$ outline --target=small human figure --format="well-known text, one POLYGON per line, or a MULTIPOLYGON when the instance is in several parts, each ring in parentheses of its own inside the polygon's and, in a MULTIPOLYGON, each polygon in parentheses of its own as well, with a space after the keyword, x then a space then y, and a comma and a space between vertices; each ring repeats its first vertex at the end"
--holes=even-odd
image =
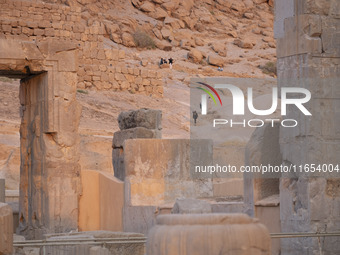
POLYGON ((167 60, 169 61, 170 69, 172 69, 173 59, 171 57, 167 60))
POLYGON ((195 126, 196 126, 196 122, 198 117, 198 115, 196 111, 193 111, 193 117, 195 126))
POLYGON ((161 58, 160 63, 161 66, 164 62, 163 58, 161 58))
POLYGON ((168 63, 166 59, 165 57, 163 61, 164 61, 164 64, 167 64, 168 63))

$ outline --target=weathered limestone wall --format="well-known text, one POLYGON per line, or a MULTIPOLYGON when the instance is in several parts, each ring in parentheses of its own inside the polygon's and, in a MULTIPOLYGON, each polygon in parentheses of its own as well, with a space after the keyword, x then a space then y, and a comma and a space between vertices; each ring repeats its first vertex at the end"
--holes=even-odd
MULTIPOLYGON (((340 83, 339 79, 340 75, 340 2, 336 0, 323 1, 301 0, 293 1, 291 8, 279 8, 283 3, 291 4, 289 0, 276 1, 276 17, 286 17, 286 20, 277 20, 277 26, 285 28, 283 33, 277 33, 278 83, 280 87, 304 87, 311 91, 312 99, 307 105, 308 110, 314 115, 308 118, 295 109, 289 108, 287 118, 293 118, 299 121, 298 129, 280 129, 280 141, 284 164, 339 164, 340 140, 340 83)), ((340 204, 339 179, 334 179, 324 176, 311 179, 308 174, 301 174, 293 178, 281 179, 280 190, 281 227, 283 232, 327 232, 338 231, 340 227, 340 216, 339 212, 340 204)), ((281 241, 282 254, 321 254, 335 255, 340 253, 340 244, 337 237, 327 237, 323 238, 305 238, 285 239, 281 241)))
POLYGON ((135 93, 151 94, 155 96, 163 96, 163 85, 161 73, 153 70, 125 63, 125 51, 106 47, 104 47, 104 36, 108 33, 103 22, 95 21, 90 22, 83 15, 80 7, 71 7, 64 5, 52 4, 39 1, 0 0, 0 38, 27 41, 36 41, 38 44, 47 39, 59 41, 66 41, 74 43, 79 49, 77 58, 79 67, 77 71, 78 80, 77 87, 81 89, 89 88, 99 90, 128 90, 135 93))
POLYGON ((123 231, 123 217, 124 195, 124 183, 115 178, 111 174, 88 170, 82 170, 81 172, 83 192, 80 198, 79 205, 79 231, 109 230, 112 231, 123 231))

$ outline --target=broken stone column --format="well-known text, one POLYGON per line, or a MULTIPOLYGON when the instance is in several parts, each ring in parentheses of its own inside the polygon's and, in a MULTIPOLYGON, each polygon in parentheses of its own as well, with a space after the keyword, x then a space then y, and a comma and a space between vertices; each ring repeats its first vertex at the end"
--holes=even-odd
POLYGON ((0 203, 0 255, 12 254, 13 248, 13 215, 12 210, 10 206, 4 203, 0 203))
POLYGON ((124 141, 128 139, 149 138, 161 138, 162 136, 161 132, 162 128, 161 123, 162 117, 162 113, 160 110, 144 109, 141 109, 133 111, 123 112, 118 116, 118 120, 120 131, 115 132, 114 135, 112 147, 113 148, 112 157, 113 161, 114 173, 115 177, 123 181, 125 177, 124 158, 124 141))
MULTIPOLYGON (((340 136, 340 44, 339 36, 340 26, 340 8, 338 0, 321 1, 301 0, 282 0, 276 2, 276 22, 278 82, 279 87, 302 87, 308 89, 311 93, 311 100, 305 105, 312 116, 306 116, 293 105, 288 107, 286 118, 298 120, 298 126, 294 128, 281 128, 280 133, 280 142, 284 165, 310 166, 310 164, 339 166, 340 136)), ((318 174, 303 171, 282 179, 280 185, 280 212, 282 232, 328 232, 339 231, 340 221, 339 210, 340 206, 339 173, 326 171, 318 174)), ((340 245, 338 237, 323 237, 319 238, 294 238, 281 240, 281 255, 310 254, 324 254, 331 255, 340 254, 340 245)))
POLYGON ((265 226, 261 224, 255 219, 243 214, 186 214, 184 215, 161 215, 157 217, 157 224, 149 231, 147 246, 147 255, 205 255, 233 254, 244 255, 254 254, 263 255, 271 255, 270 238, 269 233, 265 226))

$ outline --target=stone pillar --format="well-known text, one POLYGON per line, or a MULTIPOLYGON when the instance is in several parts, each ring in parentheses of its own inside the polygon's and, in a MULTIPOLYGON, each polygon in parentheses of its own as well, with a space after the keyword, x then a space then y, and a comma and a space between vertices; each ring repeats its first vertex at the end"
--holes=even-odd
MULTIPOLYGON (((284 165, 325 164, 339 165, 340 137, 340 41, 339 33, 340 29, 340 2, 336 0, 322 1, 300 0, 277 0, 276 5, 276 21, 278 81, 279 87, 304 87, 311 92, 312 98, 306 106, 313 116, 306 116, 294 106, 288 107, 286 118, 298 120, 298 126, 294 128, 280 128, 280 143, 284 165)), ((280 212, 282 232, 326 232, 339 231, 340 225, 340 184, 339 173, 331 175, 322 172, 319 177, 312 177, 310 173, 296 174, 290 178, 282 179, 280 185, 280 212)), ((338 237, 323 237, 321 238, 294 238, 281 240, 282 255, 323 254, 331 255, 340 254, 340 243, 338 237)))
POLYGON ((78 201, 81 191, 79 159, 78 148, 79 144, 78 131, 81 109, 76 100, 77 72, 78 67, 77 58, 78 54, 76 45, 68 41, 62 41, 55 39, 47 39, 38 43, 0 39, 0 71, 10 77, 21 78, 19 98, 21 106, 20 147, 21 155, 20 180, 19 233, 24 235, 28 239, 41 239, 45 233, 68 232, 78 230, 78 201))
POLYGON ((249 217, 243 214, 188 214, 184 215, 161 215, 157 217, 157 224, 149 231, 147 246, 147 255, 205 255, 233 254, 244 255, 254 254, 263 255, 271 255, 270 238, 269 233, 265 226, 261 224, 256 220, 249 217))
POLYGON ((120 131, 115 132, 114 134, 112 146, 113 150, 112 153, 112 157, 115 177, 123 181, 124 181, 125 177, 124 156, 124 141, 128 139, 138 139, 142 138, 147 139, 156 138, 160 139, 162 136, 161 130, 162 130, 161 122, 162 120, 162 113, 160 110, 144 109, 140 109, 133 111, 123 112, 118 116, 118 120, 120 131))
POLYGON ((12 254, 13 248, 13 215, 12 210, 10 206, 4 203, 0 203, 0 255, 12 254))

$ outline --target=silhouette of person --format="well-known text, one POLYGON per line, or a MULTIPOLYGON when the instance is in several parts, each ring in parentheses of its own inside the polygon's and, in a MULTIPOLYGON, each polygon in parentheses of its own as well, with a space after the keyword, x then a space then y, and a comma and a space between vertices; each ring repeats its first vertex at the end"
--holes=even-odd
POLYGON ((193 111, 193 117, 195 126, 196 126, 196 122, 198 117, 198 115, 196 111, 193 111))
POLYGON ((172 69, 173 61, 173 59, 171 57, 167 60, 169 61, 170 69, 172 69))

